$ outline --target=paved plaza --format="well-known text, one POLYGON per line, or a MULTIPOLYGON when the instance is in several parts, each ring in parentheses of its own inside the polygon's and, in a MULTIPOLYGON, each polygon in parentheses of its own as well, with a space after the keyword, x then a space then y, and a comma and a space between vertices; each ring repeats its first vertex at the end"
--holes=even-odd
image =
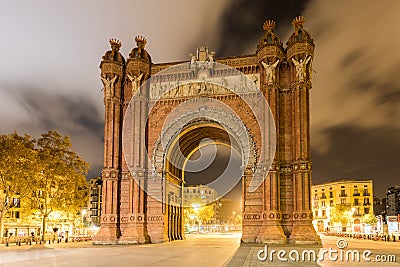
MULTIPOLYGON (((192 267, 203 266, 210 267, 227 266, 231 267, 248 266, 364 266, 400 266, 400 242, 388 242, 367 240, 347 239, 347 250, 359 250, 361 255, 367 249, 372 251, 371 262, 367 262, 363 260, 353 262, 337 261, 326 261, 317 263, 308 261, 292 262, 294 261, 283 262, 278 260, 277 251, 286 250, 286 259, 292 250, 298 250, 300 255, 303 250, 313 250, 319 252, 321 246, 310 245, 301 247, 292 245, 268 246, 268 256, 272 250, 276 251, 273 255, 274 259, 271 263, 269 259, 263 262, 258 259, 257 253, 266 246, 240 245, 240 234, 236 233, 223 234, 188 235, 186 240, 165 243, 130 246, 94 246, 89 242, 67 243, 39 245, 28 245, 4 247, 0 247, 0 266, 136 266, 171 266, 175 267, 186 266, 192 267), (378 255, 392 255, 396 256, 397 263, 377 263, 374 257, 378 255)), ((323 237, 323 248, 337 249, 337 243, 338 237, 323 237)))

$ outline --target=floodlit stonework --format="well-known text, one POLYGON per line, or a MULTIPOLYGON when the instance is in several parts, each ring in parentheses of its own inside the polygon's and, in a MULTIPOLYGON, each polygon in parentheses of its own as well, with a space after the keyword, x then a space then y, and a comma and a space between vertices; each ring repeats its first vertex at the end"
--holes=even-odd
MULTIPOLYGON (((243 147, 245 137, 251 141, 246 156, 250 159, 248 165, 242 166, 244 173, 242 179, 243 223, 242 243, 319 243, 320 239, 312 226, 312 214, 310 197, 311 179, 309 92, 311 88, 312 64, 314 53, 314 41, 304 27, 304 17, 298 17, 293 20, 294 31, 285 47, 274 31, 275 22, 268 19, 263 26, 265 31, 253 55, 218 58, 205 47, 200 47, 188 62, 152 63, 149 53, 145 50, 146 38, 136 37, 137 47, 133 48, 126 61, 119 51, 121 43, 115 39, 110 40, 111 48, 103 57, 100 66, 104 90, 105 120, 103 186, 103 198, 101 227, 93 243, 102 244, 116 244, 155 243, 184 239, 182 220, 184 156, 190 155, 204 138, 209 138, 233 147, 243 147), (259 162, 261 150, 261 140, 269 140, 269 132, 261 132, 252 110, 259 107, 250 107, 236 94, 221 86, 203 83, 179 85, 179 81, 201 76, 201 70, 195 66, 205 66, 207 72, 217 73, 222 80, 231 74, 227 71, 218 72, 215 63, 224 64, 242 72, 259 88, 269 105, 275 122, 277 143, 275 157, 271 166, 259 162), (188 104, 179 113, 190 122, 184 125, 171 124, 163 130, 169 114, 183 102, 204 96, 222 102, 231 108, 237 116, 231 116, 218 109, 209 108, 206 112, 214 119, 193 119, 199 114, 188 104), (250 182, 255 172, 267 173, 269 168, 268 174, 261 186, 254 191, 250 191, 250 182), (181 63, 188 67, 162 76, 156 81, 145 83, 161 71, 181 63), (169 147, 163 148, 160 144, 160 136, 168 137, 169 147), (128 147, 123 147, 123 137, 133 141, 128 147), (164 87, 167 82, 174 89, 166 91, 164 87), (157 179, 151 166, 163 179, 157 179), (154 105, 147 119, 149 105, 154 105), (255 163, 263 169, 257 171, 255 163), (123 126, 124 119, 129 124, 123 126)), ((260 97, 249 87, 239 88, 241 94, 257 103, 260 97)))

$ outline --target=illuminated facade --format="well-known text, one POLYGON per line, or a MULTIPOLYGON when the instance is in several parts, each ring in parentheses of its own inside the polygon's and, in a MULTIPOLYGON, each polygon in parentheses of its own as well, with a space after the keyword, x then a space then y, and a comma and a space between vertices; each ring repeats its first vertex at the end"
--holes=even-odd
POLYGON ((195 186, 190 186, 184 187, 184 205, 186 206, 191 205, 191 202, 196 201, 201 201, 201 203, 208 204, 214 202, 218 198, 218 194, 216 190, 208 186, 204 185, 197 185, 195 186))
POLYGON ((362 218, 364 214, 374 214, 373 207, 373 184, 372 180, 344 180, 335 182, 313 185, 311 188, 312 208, 314 217, 313 224, 317 232, 331 231, 350 232, 361 232, 363 227, 362 218), (343 211, 343 216, 348 216, 349 218, 347 224, 341 224, 337 222, 332 222, 333 213, 343 211))

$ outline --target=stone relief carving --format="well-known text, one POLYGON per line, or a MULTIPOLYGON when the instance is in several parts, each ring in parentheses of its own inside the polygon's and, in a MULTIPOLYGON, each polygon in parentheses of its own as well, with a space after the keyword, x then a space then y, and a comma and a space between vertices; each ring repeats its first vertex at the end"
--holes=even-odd
POLYGON ((108 97, 112 97, 114 93, 114 84, 117 78, 116 74, 113 78, 108 78, 104 75, 101 75, 100 77, 102 81, 104 86, 103 90, 105 91, 105 96, 108 97))
POLYGON ((242 76, 220 77, 212 78, 205 80, 201 80, 194 82, 185 83, 185 81, 178 81, 154 82, 150 84, 150 99, 166 98, 187 97, 202 95, 220 95, 236 93, 257 92, 251 83, 255 84, 259 89, 260 83, 259 74, 251 74, 246 76, 250 79, 246 79, 242 76), (234 92, 233 92, 225 88, 226 87, 234 88, 234 92))
POLYGON ((292 62, 293 62, 296 68, 296 75, 297 79, 299 82, 303 82, 304 81, 306 77, 307 65, 310 60, 311 60, 311 56, 308 56, 305 60, 301 59, 298 61, 297 61, 293 58, 292 57, 292 62))
POLYGON ((275 81, 275 70, 280 60, 278 59, 273 65, 272 62, 270 62, 267 64, 263 61, 261 62, 266 72, 266 80, 267 84, 273 84, 275 81))
POLYGON ((140 86, 140 81, 143 75, 143 74, 138 75, 140 76, 132 76, 128 74, 127 75, 132 84, 132 94, 134 94, 140 86))

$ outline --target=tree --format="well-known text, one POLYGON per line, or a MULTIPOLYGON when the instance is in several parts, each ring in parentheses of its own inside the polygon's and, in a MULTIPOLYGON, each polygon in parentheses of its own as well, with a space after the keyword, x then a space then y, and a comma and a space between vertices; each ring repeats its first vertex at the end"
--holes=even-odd
POLYGON ((211 220, 211 219, 214 215, 214 207, 212 203, 210 204, 205 204, 204 201, 198 198, 192 198, 186 202, 187 207, 184 208, 184 219, 185 223, 186 223, 190 222, 191 218, 196 218, 196 220, 200 223, 206 223, 211 220))
POLYGON ((378 220, 377 219, 373 214, 364 214, 362 218, 362 220, 365 224, 369 225, 373 225, 373 224, 377 223, 378 220))
POLYGON ((3 135, 0 136, 0 197, 0 223, 0 237, 4 237, 4 217, 11 208, 19 208, 22 202, 31 195, 35 175, 38 171, 37 159, 37 152, 34 147, 34 140, 27 135, 21 136, 14 132, 13 134, 3 135))
POLYGON ((343 225, 341 226, 346 226, 351 220, 352 216, 352 212, 345 207, 341 205, 340 206, 336 208, 332 208, 330 211, 330 219, 331 223, 340 223, 343 225))
POLYGON ((36 148, 39 161, 39 167, 41 171, 37 173, 32 193, 30 196, 31 208, 39 213, 42 219, 42 240, 44 240, 46 228, 46 220, 51 213, 55 211, 70 212, 77 213, 81 207, 86 205, 87 199, 87 183, 85 177, 88 171, 89 165, 71 149, 71 144, 68 136, 63 136, 56 131, 50 131, 43 133, 36 143, 36 148))

